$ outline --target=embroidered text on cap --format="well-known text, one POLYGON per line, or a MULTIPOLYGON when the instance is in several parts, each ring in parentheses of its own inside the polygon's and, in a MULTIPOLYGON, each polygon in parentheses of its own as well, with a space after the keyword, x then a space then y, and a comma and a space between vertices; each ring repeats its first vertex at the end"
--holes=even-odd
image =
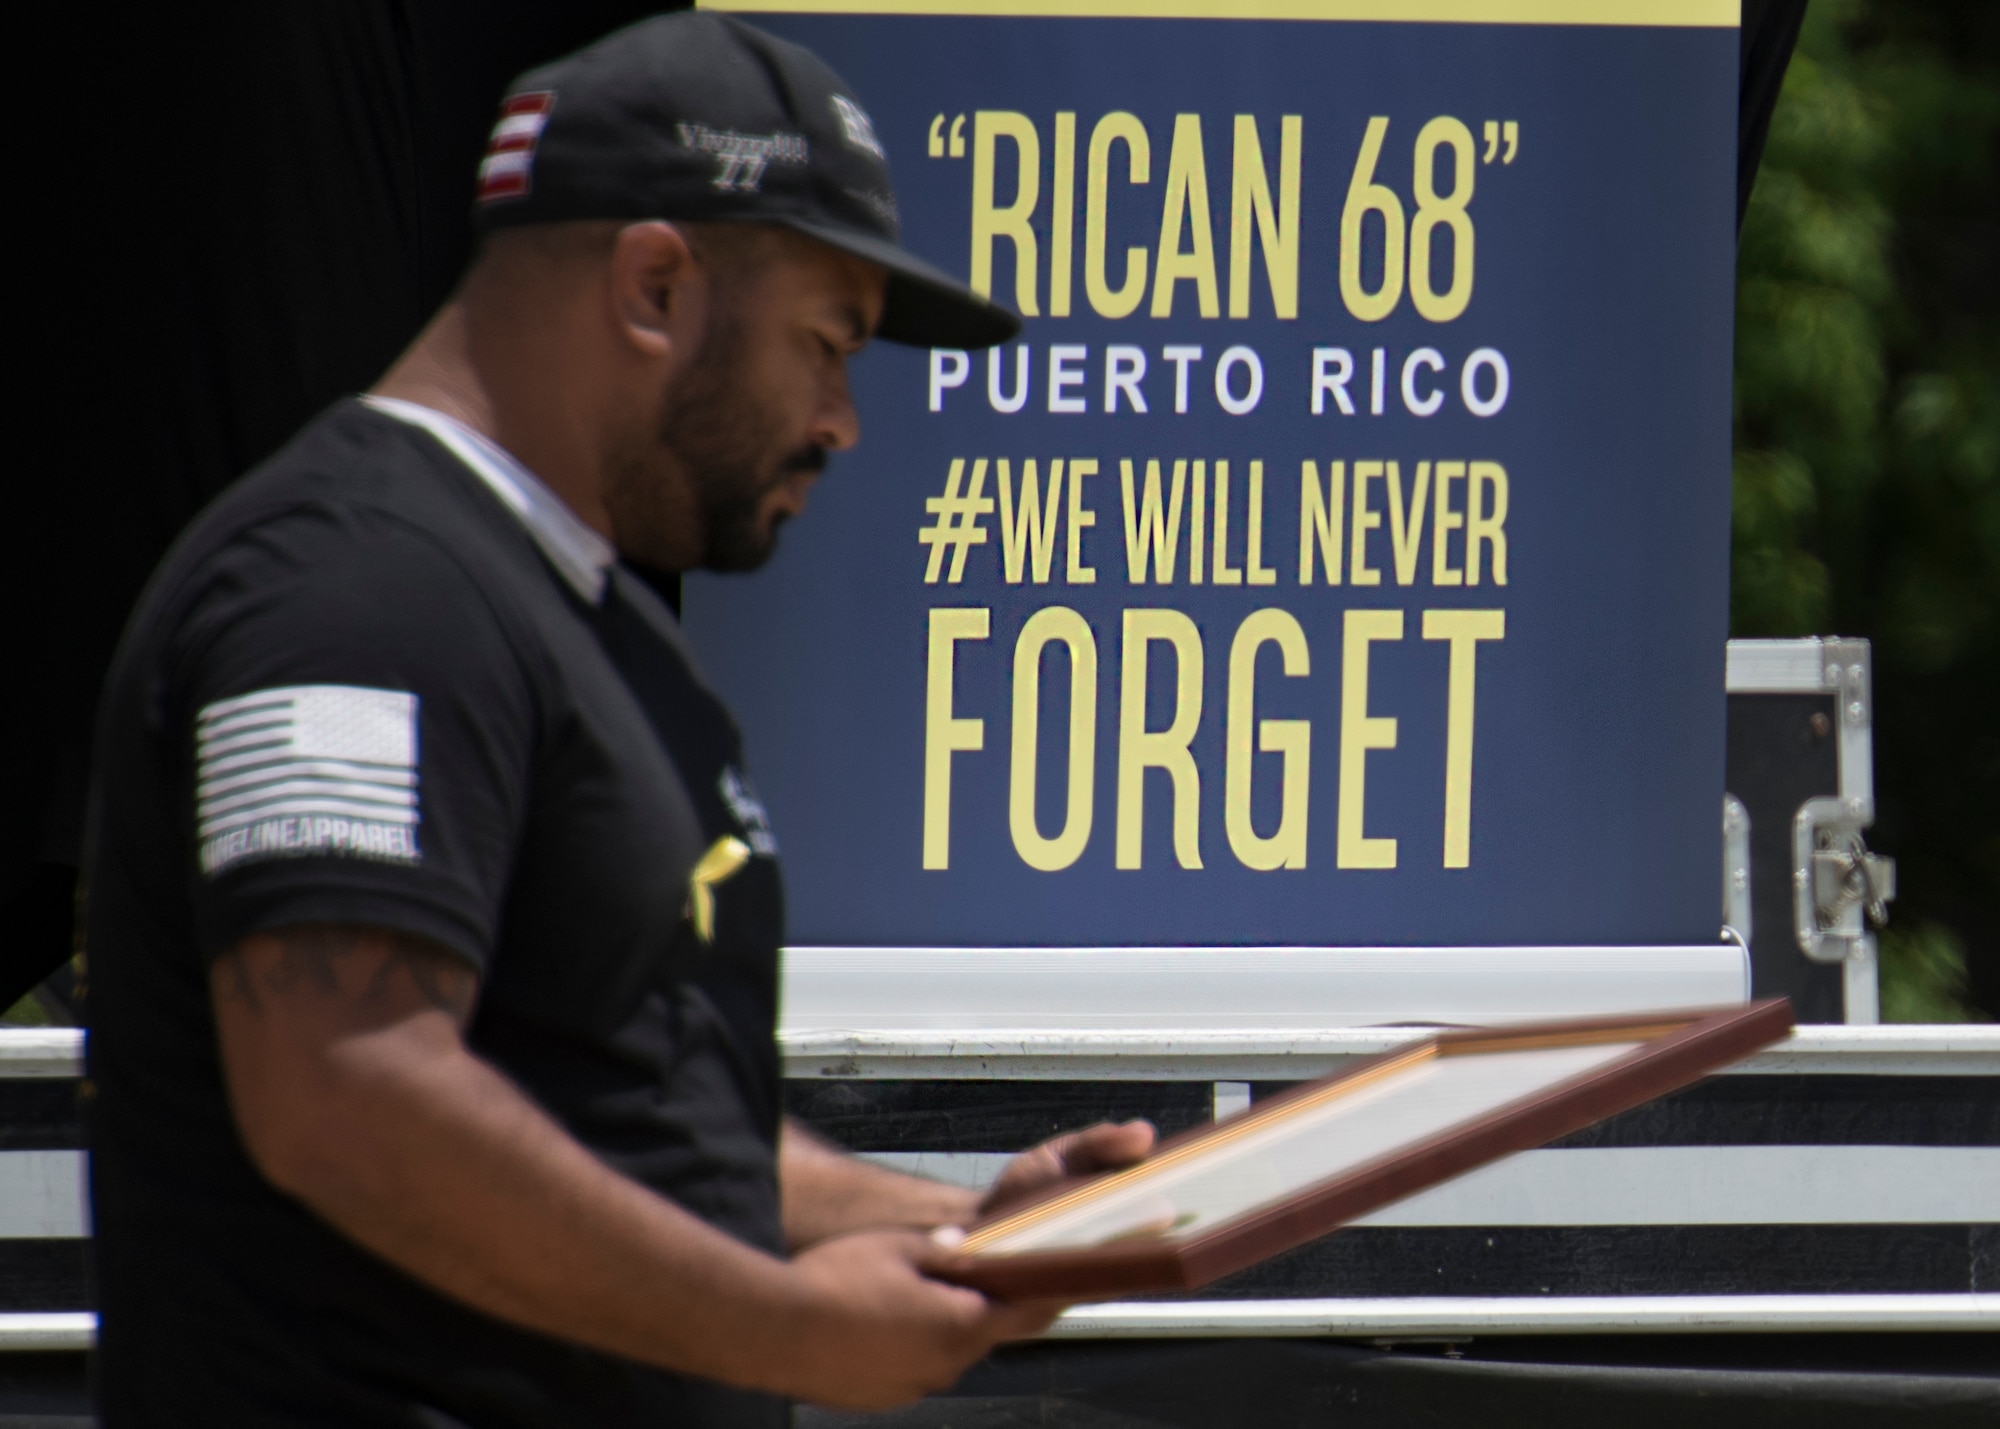
POLYGON ((720 192, 759 193, 766 168, 772 162, 804 164, 811 158, 808 141, 801 135, 780 132, 757 134, 713 129, 703 125, 683 122, 675 126, 683 146, 713 155, 719 164, 711 185, 720 192))

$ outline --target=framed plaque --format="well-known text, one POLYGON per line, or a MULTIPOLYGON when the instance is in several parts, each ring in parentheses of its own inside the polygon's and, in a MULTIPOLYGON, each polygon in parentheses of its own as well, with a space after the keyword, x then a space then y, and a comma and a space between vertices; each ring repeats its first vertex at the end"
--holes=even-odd
POLYGON ((969 1228, 957 1260, 939 1274, 1002 1299, 1089 1298, 1198 1287, 1284 1251, 1421 1190, 1515 1152, 1530 1149, 1680 1088, 1785 1036, 1793 1024, 1789 1002, 1777 999, 1720 1009, 1448 1031, 1254 1105, 1237 1115, 1169 1140, 1139 1166, 1065 1185, 969 1228))

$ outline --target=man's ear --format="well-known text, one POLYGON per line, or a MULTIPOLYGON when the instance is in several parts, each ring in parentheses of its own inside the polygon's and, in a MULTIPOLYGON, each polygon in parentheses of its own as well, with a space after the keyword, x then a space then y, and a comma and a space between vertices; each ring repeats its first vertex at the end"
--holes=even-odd
POLYGON ((611 314, 621 334, 640 356, 657 360, 672 356, 676 348, 693 344, 704 320, 706 287, 691 248, 680 229, 662 220, 625 225, 617 234, 609 263, 611 314))

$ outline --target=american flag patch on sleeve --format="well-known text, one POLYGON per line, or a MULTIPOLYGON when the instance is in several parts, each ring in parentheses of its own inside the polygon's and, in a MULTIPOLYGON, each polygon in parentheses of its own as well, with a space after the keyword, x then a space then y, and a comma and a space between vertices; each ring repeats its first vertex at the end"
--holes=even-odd
POLYGON ((269 689, 213 703, 201 710, 196 722, 196 826, 200 869, 210 877, 244 860, 306 855, 333 855, 406 863, 420 860, 416 831, 420 816, 417 756, 417 696, 409 692, 334 685, 310 685, 269 689))

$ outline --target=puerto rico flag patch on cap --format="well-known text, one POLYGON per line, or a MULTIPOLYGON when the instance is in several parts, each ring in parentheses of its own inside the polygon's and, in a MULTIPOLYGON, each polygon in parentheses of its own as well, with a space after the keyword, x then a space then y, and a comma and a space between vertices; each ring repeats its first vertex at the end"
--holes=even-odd
POLYGON ((524 196, 529 192, 531 167, 536 146, 554 103, 555 91, 530 91, 509 96, 503 104, 478 173, 477 199, 481 203, 524 196))

